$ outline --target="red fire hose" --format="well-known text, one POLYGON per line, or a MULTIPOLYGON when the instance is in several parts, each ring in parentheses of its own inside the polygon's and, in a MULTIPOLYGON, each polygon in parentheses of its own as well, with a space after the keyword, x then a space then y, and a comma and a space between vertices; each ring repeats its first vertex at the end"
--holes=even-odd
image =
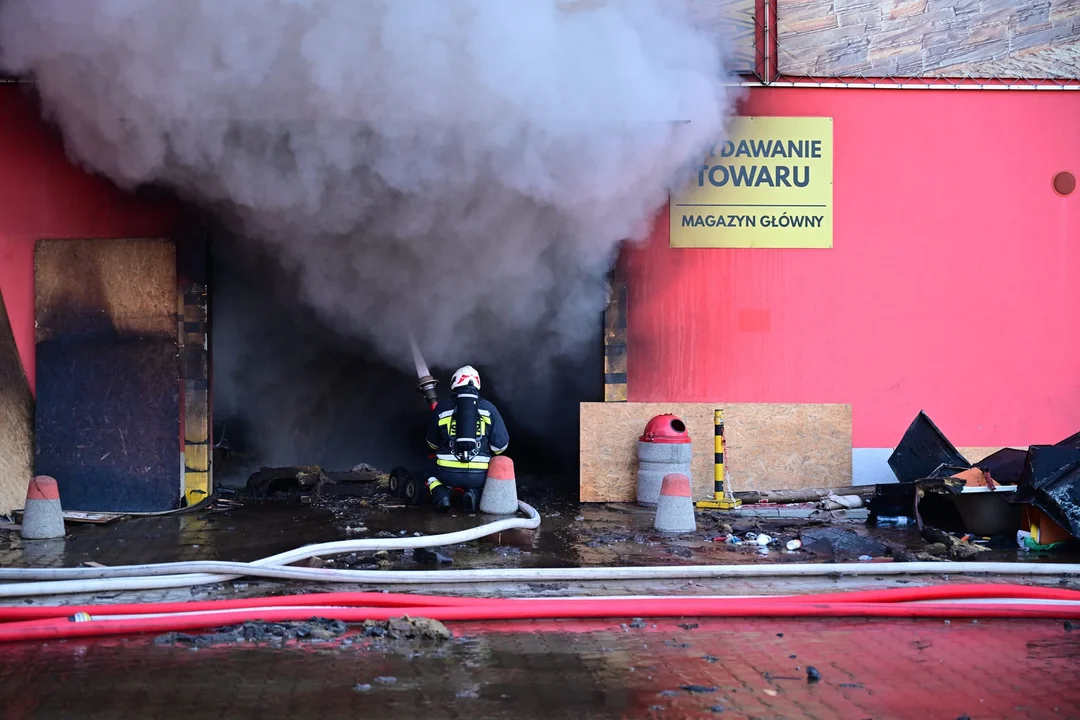
POLYGON ((686 617, 797 618, 848 617, 913 618, 1025 618, 1080 619, 1080 591, 1007 585, 960 585, 818 595, 742 598, 649 597, 645 598, 501 599, 459 598, 371 593, 337 593, 227 601, 144 605, 21 608, 0 608, 0 642, 37 641, 66 638, 207 629, 256 620, 268 622, 302 621, 317 617, 355 623, 367 620, 387 620, 407 613, 442 621, 469 621, 686 617), (956 600, 1002 600, 1007 602, 963 603, 956 600))

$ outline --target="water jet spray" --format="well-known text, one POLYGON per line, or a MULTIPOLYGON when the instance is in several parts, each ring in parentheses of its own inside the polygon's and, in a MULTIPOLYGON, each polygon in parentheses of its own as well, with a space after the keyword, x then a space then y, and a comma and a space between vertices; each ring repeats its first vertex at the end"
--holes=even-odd
POLYGON ((430 371, 421 353, 413 335, 409 332, 409 338, 413 356, 414 364, 418 378, 418 383, 417 388, 425 397, 431 409, 434 410, 438 402, 438 397, 436 389, 438 382, 431 376, 430 371))

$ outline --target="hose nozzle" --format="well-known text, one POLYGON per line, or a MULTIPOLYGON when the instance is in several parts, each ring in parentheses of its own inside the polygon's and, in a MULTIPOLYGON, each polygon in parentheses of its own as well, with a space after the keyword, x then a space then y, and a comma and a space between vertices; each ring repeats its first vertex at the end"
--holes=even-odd
POLYGON ((422 393, 429 404, 433 408, 438 402, 438 395, 436 389, 438 382, 430 375, 424 375, 419 378, 417 387, 418 391, 422 393))

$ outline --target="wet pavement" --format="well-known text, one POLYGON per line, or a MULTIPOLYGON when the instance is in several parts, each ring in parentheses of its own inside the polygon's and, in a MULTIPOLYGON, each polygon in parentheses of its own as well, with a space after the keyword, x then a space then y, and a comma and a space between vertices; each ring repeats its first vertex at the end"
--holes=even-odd
MULTIPOLYGON (((543 517, 539 530, 504 532, 469 543, 436 548, 451 563, 434 565, 412 550, 379 554, 359 552, 326 559, 326 568, 409 570, 773 563, 822 563, 857 560, 862 541, 879 548, 873 561, 905 560, 928 545, 914 529, 876 529, 836 513, 803 519, 737 518, 721 513, 699 513, 697 532, 669 537, 651 529, 653 511, 631 505, 582 505, 549 493, 522 493, 537 508, 543 517), (855 544, 847 554, 836 554, 808 540, 822 533, 840 533, 855 544), (723 542, 728 531, 745 538, 764 531, 774 538, 767 553, 749 541, 734 545, 723 542), (783 543, 800 536, 807 540, 803 549, 788 552, 783 543)), ((255 560, 308 544, 350 539, 398 537, 446 533, 490 522, 491 517, 454 512, 443 516, 426 507, 404 507, 374 484, 358 488, 359 496, 318 499, 235 500, 180 514, 129 518, 106 525, 68 524, 69 535, 62 540, 22 541, 16 532, 0 532, 0 567, 71 567, 89 563, 113 565, 192 560, 255 560)), ((994 576, 844 576, 829 574, 797 579, 762 578, 611 582, 479 583, 463 585, 414 585, 397 587, 399 591, 482 596, 547 596, 638 594, 765 594, 827 592, 963 582, 995 582, 994 576)), ((117 602, 162 602, 312 592, 381 589, 360 583, 325 585, 247 579, 190 588, 84 594, 27 600, 0 598, 0 605, 26 602, 33 604, 91 604, 117 602)), ((1038 562, 1076 561, 1073 552, 1031 553, 1008 548, 980 553, 974 560, 1038 562)), ((1073 578, 1048 576, 1025 579, 1024 583, 1077 587, 1073 578)))
MULTIPOLYGON (((844 520, 842 512, 801 519, 737 517, 724 513, 698 513, 698 531, 673 537, 652 530, 653 510, 630 505, 583 505, 550 495, 532 501, 542 515, 542 525, 535 531, 509 531, 469 543, 440 548, 439 552, 453 560, 449 568, 620 566, 854 561, 861 555, 858 545, 844 554, 807 546, 795 552, 784 549, 785 541, 834 528, 856 540, 865 540, 875 559, 903 559, 928 547, 916 529, 871 528, 859 520, 844 520), (764 532, 774 539, 767 552, 744 538, 764 532), (745 541, 738 545, 724 544, 724 537, 730 531, 745 541)), ((185 514, 128 518, 108 525, 68 524, 68 538, 48 541, 23 541, 16 532, 0 532, 0 566, 70 567, 90 562, 111 565, 194 560, 250 561, 309 544, 351 539, 401 537, 447 533, 491 522, 492 517, 454 512, 443 516, 426 507, 404 507, 371 485, 359 497, 315 498, 311 504, 280 500, 247 500, 237 505, 215 506, 185 514)), ((366 569, 427 569, 407 550, 377 560, 370 556, 338 557, 330 566, 366 569)), ((1031 562, 1076 562, 1074 552, 1032 553, 1008 546, 979 554, 974 560, 1031 562)))
MULTIPOLYGON (((1071 680, 1080 654, 1080 635, 1052 621, 723 620, 686 618, 630 623, 621 621, 449 623, 452 640, 392 640, 317 626, 315 632, 247 627, 194 639, 142 637, 4 645, 0 657, 0 718, 177 718, 456 717, 479 718, 624 717, 845 718, 1076 717, 1080 692, 1071 680), (806 674, 811 665, 821 676, 812 683, 806 674)), ((852 561, 831 551, 783 550, 785 540, 837 531, 856 549, 879 545, 878 561, 903 560, 927 547, 916 530, 867 528, 863 523, 825 515, 809 519, 739 518, 718 514, 700 514, 698 532, 672 537, 653 532, 651 511, 624 505, 582 505, 552 496, 527 496, 544 516, 540 530, 506 532, 471 543, 438 548, 452 562, 440 568, 547 567, 852 561), (722 541, 729 531, 741 537, 764 531, 777 540, 766 555, 749 542, 733 546, 722 541)), ((491 518, 400 506, 372 486, 360 497, 216 505, 184 514, 126 519, 109 525, 71 525, 64 540, 23 542, 15 532, 0 533, 0 566, 108 565, 204 559, 249 561, 311 543, 360 538, 428 535, 477 526, 491 518)), ((824 573, 820 577, 608 582, 506 583, 412 586, 398 590, 488 596, 791 594, 934 584, 996 582, 995 576, 844 576, 824 573)), ((2 604, 114 603, 229 598, 295 593, 380 589, 362 584, 318 585, 243 579, 204 587, 1 600, 2 604)), ((411 550, 377 555, 363 552, 327 560, 328 567, 411 570, 434 568, 411 550)), ((1028 553, 1004 547, 979 554, 976 560, 1075 561, 1070 553, 1028 553)), ((1043 576, 1023 582, 1076 588, 1075 578, 1043 576)))
POLYGON ((279 649, 245 643, 198 648, 155 643, 152 637, 5 646, 0 663, 0 695, 7 720, 39 718, 353 718, 676 718, 699 717, 750 718, 1075 718, 1080 707, 1080 686, 1072 681, 1080 656, 1080 634, 1051 621, 807 621, 715 620, 657 620, 637 629, 603 622, 450 623, 455 638, 446 642, 387 641, 350 635, 316 642, 292 641, 279 649), (809 681, 810 666, 821 679, 809 681))

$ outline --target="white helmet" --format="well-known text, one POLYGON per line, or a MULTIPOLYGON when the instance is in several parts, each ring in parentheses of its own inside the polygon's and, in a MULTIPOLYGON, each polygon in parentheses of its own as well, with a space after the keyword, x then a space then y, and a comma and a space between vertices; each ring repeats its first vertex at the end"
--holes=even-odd
POLYGON ((458 390, 468 385, 472 385, 476 390, 480 390, 481 384, 480 377, 478 371, 471 366, 466 365, 456 371, 452 377, 450 389, 454 391, 458 390))

